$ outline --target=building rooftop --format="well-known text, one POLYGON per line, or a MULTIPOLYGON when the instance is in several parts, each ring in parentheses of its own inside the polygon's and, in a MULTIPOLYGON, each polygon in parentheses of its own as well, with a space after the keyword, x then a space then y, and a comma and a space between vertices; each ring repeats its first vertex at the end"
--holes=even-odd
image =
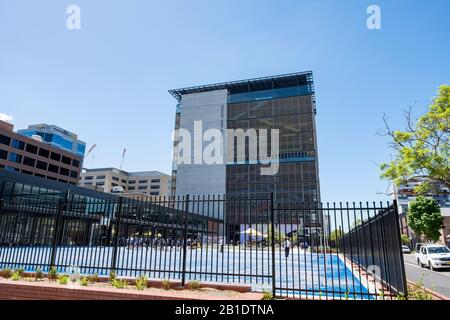
POLYGON ((119 172, 125 175, 132 176, 140 177, 141 176, 159 176, 164 175, 168 176, 170 175, 157 171, 147 171, 133 172, 129 172, 112 167, 107 167, 105 168, 84 169, 86 173, 94 172, 98 172, 113 171, 119 172))
POLYGON ((306 72, 301 72, 286 74, 257 78, 228 82, 219 83, 178 89, 169 90, 169 93, 180 102, 182 95, 225 89, 229 90, 231 94, 255 91, 290 87, 304 85, 311 86, 312 93, 314 94, 313 79, 312 71, 304 71, 306 72))
POLYGON ((27 129, 22 129, 18 131, 20 134, 20 131, 24 131, 33 129, 36 130, 42 130, 55 131, 67 136, 68 136, 76 140, 78 139, 78 135, 74 133, 55 125, 51 125, 43 123, 39 123, 41 124, 37 124, 29 125, 27 129))

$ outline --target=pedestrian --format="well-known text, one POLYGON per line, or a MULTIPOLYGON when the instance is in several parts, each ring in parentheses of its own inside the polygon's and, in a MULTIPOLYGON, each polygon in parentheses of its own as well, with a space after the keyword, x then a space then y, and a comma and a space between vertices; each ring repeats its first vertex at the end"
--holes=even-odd
POLYGON ((285 238, 285 240, 283 244, 284 245, 285 253, 285 257, 286 259, 289 258, 291 243, 289 239, 287 238, 285 238))
POLYGON ((223 253, 224 249, 224 242, 223 238, 221 238, 219 239, 220 253, 223 253))

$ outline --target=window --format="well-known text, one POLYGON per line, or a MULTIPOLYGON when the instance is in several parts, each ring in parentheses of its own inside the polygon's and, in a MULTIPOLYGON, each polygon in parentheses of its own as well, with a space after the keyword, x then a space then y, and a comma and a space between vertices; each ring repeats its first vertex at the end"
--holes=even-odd
POLYGON ((78 178, 78 172, 77 171, 73 171, 73 169, 70 173, 71 178, 78 178))
POLYGON ((49 176, 47 176, 47 178, 48 180, 57 181, 57 179, 53 177, 49 176))
POLYGON ((153 185, 152 184, 151 189, 158 189, 161 187, 158 185, 153 185))
POLYGON ((7 136, 3 135, 0 134, 0 143, 5 145, 9 146, 11 142, 11 138, 7 136))
POLYGON ((53 152, 52 151, 51 156, 50 158, 55 161, 58 161, 58 163, 61 159, 61 155, 53 152))
POLYGON ((97 181, 98 180, 102 180, 106 179, 106 176, 104 175, 98 175, 100 176, 96 176, 97 181))
POLYGON ((41 175, 41 174, 36 173, 34 174, 36 177, 45 178, 45 175, 41 175))
POLYGON ((160 183, 160 179, 153 179, 152 178, 151 183, 160 183))
POLYGON ((157 192, 150 192, 150 195, 159 195, 159 193, 157 192))
POLYGON ((97 186, 103 186, 106 184, 103 182, 99 182, 98 181, 97 186))
POLYGON ((147 186, 139 186, 139 190, 146 190, 147 188, 147 186))
POLYGON ((117 181, 119 181, 119 178, 118 177, 114 177, 113 175, 112 180, 117 181))
POLYGON ((31 175, 33 175, 33 173, 29 171, 25 170, 20 171, 24 174, 31 175))
POLYGON ((122 179, 121 182, 126 184, 128 182, 126 180, 122 179))
POLYGON ((72 162, 72 166, 79 168, 80 166, 80 161, 75 159, 73 159, 72 162))
POLYGON ((39 151, 39 155, 43 157, 48 158, 50 154, 50 151, 42 148, 40 148, 39 151))
POLYGON ((30 144, 27 144, 26 147, 26 151, 31 153, 36 154, 38 153, 38 147, 34 145, 30 144))
POLYGON ((36 162, 36 160, 28 157, 24 157, 23 164, 27 166, 34 167, 36 162))
POLYGON ((43 170, 47 170, 47 163, 42 161, 40 161, 38 160, 36 164, 36 168, 43 170))
POLYGON ((131 180, 127 183, 131 184, 135 184, 136 182, 136 180, 131 180))
POLYGON ((139 180, 140 185, 141 184, 148 183, 148 180, 139 180))
POLYGON ((7 171, 16 172, 20 172, 20 170, 16 168, 9 166, 5 166, 5 170, 7 171))
POLYGON ((133 186, 129 187, 128 186, 128 190, 133 191, 131 190, 135 190, 135 187, 133 186))
POLYGON ((0 150, 0 159, 2 159, 6 160, 8 156, 8 152, 4 150, 0 150))
POLYGON ((84 179, 87 180, 93 180, 94 177, 92 176, 85 176, 84 179))
POLYGON ((70 170, 62 167, 60 169, 60 174, 64 175, 65 176, 69 176, 70 174, 70 170))
POLYGON ((62 163, 69 165, 71 165, 71 159, 69 157, 63 156, 62 157, 62 163))
POLYGON ((82 156, 84 156, 85 153, 86 145, 82 144, 78 144, 77 147, 77 153, 82 156))
POLYGON ((57 180, 62 183, 68 183, 68 181, 61 179, 57 180))
POLYGON ((59 167, 55 165, 51 164, 49 164, 48 171, 55 173, 58 173, 59 171, 59 167))
POLYGON ((24 150, 25 148, 25 143, 22 141, 14 139, 12 145, 15 148, 20 150, 24 150))

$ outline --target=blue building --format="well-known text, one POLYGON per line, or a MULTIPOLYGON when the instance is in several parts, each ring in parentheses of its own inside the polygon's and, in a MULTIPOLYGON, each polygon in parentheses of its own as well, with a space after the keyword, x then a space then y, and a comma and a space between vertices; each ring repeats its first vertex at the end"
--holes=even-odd
POLYGON ((42 138, 42 142, 44 142, 52 146, 72 153, 83 158, 84 158, 86 147, 86 143, 82 141, 78 140, 77 135, 73 133, 54 125, 42 124, 38 124, 34 125, 31 125, 26 129, 16 131, 18 134, 29 137, 35 136, 39 136, 42 138))

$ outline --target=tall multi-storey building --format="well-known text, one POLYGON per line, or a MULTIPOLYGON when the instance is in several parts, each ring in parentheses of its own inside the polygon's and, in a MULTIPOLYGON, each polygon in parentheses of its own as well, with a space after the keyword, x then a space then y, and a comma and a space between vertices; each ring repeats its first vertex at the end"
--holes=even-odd
POLYGON ((81 175, 79 186, 108 193, 119 193, 133 195, 166 196, 170 195, 171 176, 157 171, 132 172, 128 172, 114 168, 98 168, 94 169, 86 169, 81 175))
POLYGON ((17 133, 13 131, 14 127, 11 123, 0 121, 0 169, 21 173, 60 182, 67 183, 74 185, 78 184, 80 175, 83 157, 82 156, 51 145, 47 143, 42 142, 40 138, 36 137, 31 138, 17 133))
POLYGON ((208 164, 196 161, 192 164, 179 162, 179 136, 175 135, 174 152, 174 160, 172 176, 172 193, 177 195, 190 194, 224 194, 232 196, 251 196, 255 194, 273 192, 276 201, 291 202, 320 202, 320 191, 315 116, 316 112, 313 78, 312 72, 297 73, 178 89, 168 91, 177 99, 176 120, 175 128, 187 130, 193 138, 191 153, 195 157, 196 149, 194 145, 202 139, 202 134, 195 133, 195 122, 201 122, 203 132, 209 129, 219 129, 223 134, 230 129, 257 129, 279 129, 279 153, 277 161, 279 168, 275 175, 261 175, 262 162, 250 159, 247 145, 245 158, 238 158, 236 141, 223 141, 223 150, 225 160, 223 164, 208 164), (229 154, 233 151, 234 159, 229 154))
POLYGON ((26 136, 30 137, 35 136, 39 136, 42 138, 42 142, 46 143, 52 146, 72 153, 82 158, 84 158, 86 146, 85 142, 78 140, 77 135, 73 133, 54 125, 42 124, 34 124, 36 125, 31 125, 26 129, 18 130, 17 133, 26 136))

